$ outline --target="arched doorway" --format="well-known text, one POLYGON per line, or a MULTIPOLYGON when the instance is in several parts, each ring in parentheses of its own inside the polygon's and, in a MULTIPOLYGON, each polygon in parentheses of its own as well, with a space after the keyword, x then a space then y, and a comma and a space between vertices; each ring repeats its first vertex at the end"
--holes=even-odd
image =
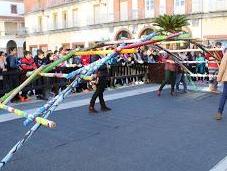
POLYGON ((15 41, 13 40, 9 40, 11 41, 8 41, 6 46, 7 52, 8 53, 9 53, 9 49, 16 48, 17 48, 17 45, 15 41))
POLYGON ((144 36, 148 35, 154 32, 155 31, 151 28, 146 28, 144 29, 140 32, 139 37, 140 38, 144 36))
POLYGON ((130 37, 132 37, 130 32, 126 30, 122 30, 118 32, 115 37, 115 40, 130 39, 132 38, 130 37))

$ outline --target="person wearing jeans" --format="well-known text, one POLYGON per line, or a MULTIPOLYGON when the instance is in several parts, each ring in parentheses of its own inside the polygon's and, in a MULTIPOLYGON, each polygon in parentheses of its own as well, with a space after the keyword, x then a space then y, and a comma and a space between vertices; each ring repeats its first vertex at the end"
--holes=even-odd
POLYGON ((184 73, 184 72, 180 66, 178 66, 178 70, 176 76, 176 91, 179 92, 180 91, 179 86, 181 81, 182 82, 184 90, 184 91, 182 92, 187 93, 187 86, 186 79, 184 73))
POLYGON ((219 68, 219 72, 217 77, 217 81, 220 82, 222 82, 224 86, 223 87, 223 92, 221 96, 219 104, 218 111, 215 115, 216 120, 221 120, 222 118, 222 116, 225 104, 227 97, 227 53, 225 53, 223 59, 222 57, 221 63, 219 68))

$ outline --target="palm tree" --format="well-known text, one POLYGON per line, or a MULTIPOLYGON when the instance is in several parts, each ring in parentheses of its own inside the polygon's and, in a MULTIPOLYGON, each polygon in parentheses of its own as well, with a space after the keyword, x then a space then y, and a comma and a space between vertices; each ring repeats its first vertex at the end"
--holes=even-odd
POLYGON ((165 13, 165 15, 157 17, 154 20, 154 26, 156 26, 160 27, 160 29, 159 31, 163 33, 164 32, 172 32, 170 33, 182 31, 182 27, 190 25, 189 24, 187 17, 184 15, 166 15, 165 13))

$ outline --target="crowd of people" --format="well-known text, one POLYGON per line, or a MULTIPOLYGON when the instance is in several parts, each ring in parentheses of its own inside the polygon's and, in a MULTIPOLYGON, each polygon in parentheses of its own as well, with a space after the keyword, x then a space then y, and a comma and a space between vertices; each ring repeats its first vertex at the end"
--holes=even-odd
MULTIPOLYGON (((140 64, 147 63, 166 63, 165 70, 165 79, 157 95, 161 95, 161 91, 165 84, 169 82, 171 83, 171 92, 173 95, 175 84, 176 86, 176 90, 179 91, 180 82, 182 82, 184 86, 184 92, 187 92, 187 86, 184 75, 184 70, 171 61, 172 58, 165 52, 160 51, 152 46, 144 46, 139 48, 137 53, 133 54, 121 54, 117 60, 111 61, 111 64, 126 65, 140 64)), ((62 47, 59 50, 43 52, 41 49, 38 49, 36 55, 32 57, 32 53, 29 51, 25 51, 23 57, 17 57, 17 48, 10 48, 8 54, 4 52, 0 51, 0 72, 27 72, 32 71, 38 68, 42 65, 46 65, 55 61, 66 55, 70 50, 66 48, 62 47)), ((191 72, 196 73, 203 74, 208 73, 213 75, 217 74, 218 68, 217 64, 209 53, 197 52, 184 52, 174 53, 177 55, 184 61, 189 63, 184 64, 191 72)), ((55 68, 55 72, 62 72, 62 68, 67 67, 72 67, 76 69, 89 64, 103 57, 99 55, 84 55, 82 56, 75 56, 64 62, 55 68)), ((216 79, 200 77, 194 79, 201 82, 210 81, 212 91, 215 91, 217 87, 217 83, 216 79)), ((24 91, 19 95, 17 95, 16 100, 20 100, 21 102, 28 101, 28 92, 24 91)), ((38 99, 47 99, 45 92, 41 89, 37 89, 35 93, 38 99)), ((10 79, 14 82, 13 87, 14 89, 18 86, 20 81, 16 75, 12 75, 10 79)), ((88 91, 90 87, 86 83, 82 83, 80 87, 82 91, 88 91)), ((0 74, 0 88, 3 88, 4 81, 2 76, 0 74)), ((221 43, 217 43, 215 47, 221 47, 221 43)), ((221 59, 222 54, 218 52, 218 55, 221 59)), ((60 87, 61 89, 66 88, 64 87, 60 87)), ((54 92, 56 95, 57 91, 54 92)))
MULTIPOLYGON (((217 88, 218 83, 216 78, 218 73, 219 64, 223 56, 223 53, 220 49, 219 51, 197 52, 186 52, 188 53, 181 52, 177 55, 185 62, 181 63, 186 67, 193 73, 194 73, 195 77, 192 76, 193 81, 198 81, 198 83, 202 83, 205 82, 209 84, 209 91, 213 92, 214 93, 218 93, 217 88), (198 75, 197 77, 196 75, 197 73, 198 75)), ((162 83, 157 93, 159 97, 163 88, 167 83, 171 83, 171 95, 175 95, 177 94, 175 93, 180 91, 179 86, 181 82, 183 86, 183 92, 187 94, 187 87, 186 78, 184 72, 186 72, 182 66, 181 66, 175 62, 171 56, 166 54, 163 59, 163 62, 165 62, 165 78, 162 83)), ((218 41, 215 45, 216 48, 221 48, 222 44, 218 41)))

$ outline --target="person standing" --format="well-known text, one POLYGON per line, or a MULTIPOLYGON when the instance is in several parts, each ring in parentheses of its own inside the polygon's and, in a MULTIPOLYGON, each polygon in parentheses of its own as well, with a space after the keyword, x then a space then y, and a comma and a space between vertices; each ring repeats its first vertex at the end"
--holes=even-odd
POLYGON ((22 57, 20 61, 20 66, 22 70, 27 72, 28 71, 32 71, 36 69, 37 69, 37 67, 34 60, 32 56, 32 53, 29 51, 25 51, 23 59, 22 57))
POLYGON ((38 69, 41 65, 47 65, 48 64, 48 60, 47 59, 44 55, 44 52, 42 50, 38 50, 40 51, 37 51, 37 55, 34 57, 34 61, 38 69))
MULTIPOLYGON (((209 77, 209 91, 213 93, 218 93, 217 89, 218 87, 218 83, 216 79, 215 75, 217 75, 219 69, 218 62, 218 61, 222 59, 223 55, 222 51, 212 51, 214 52, 206 53, 206 57, 208 61, 208 72, 211 77, 209 77), (216 57, 217 59, 213 58, 216 57)), ((221 48, 222 45, 221 42, 217 42, 215 45, 215 48, 221 48)))
POLYGON ((95 107, 95 102, 98 96, 99 98, 99 99, 101 107, 101 111, 109 111, 112 109, 107 107, 103 97, 103 94, 105 90, 107 83, 108 73, 107 66, 105 65, 101 67, 100 68, 97 72, 96 87, 96 89, 91 99, 89 107, 89 112, 91 113, 95 113, 99 112, 95 109, 94 105, 95 107))
MULTIPOLYGON (((44 53, 41 49, 37 51, 37 55, 34 57, 34 61, 37 67, 38 68, 43 65, 47 65, 48 64, 48 60, 47 59, 44 55, 44 53)), ((37 99, 46 100, 48 100, 47 95, 48 91, 47 93, 47 88, 49 87, 44 87, 42 88, 36 89, 35 92, 36 90, 36 95, 37 99)), ((46 83, 46 80, 48 80, 48 78, 42 77, 41 77, 36 81, 38 85, 48 85, 44 83, 46 83)))
MULTIPOLYGON (((0 51, 0 73, 1 73, 7 70, 6 67, 6 62, 5 53, 2 51, 0 51)), ((4 90, 3 83, 4 79, 3 81, 3 77, 4 76, 0 75, 0 92, 3 92, 4 90)), ((4 95, 3 93, 0 93, 0 97, 4 95)))
POLYGON ((7 67, 8 71, 19 71, 19 60, 17 56, 17 49, 15 48, 10 48, 9 50, 9 54, 6 59, 7 65, 7 67))
POLYGON ((221 61, 220 68, 219 66, 219 71, 217 76, 217 80, 218 82, 222 82, 223 84, 223 90, 220 100, 219 104, 218 111, 215 115, 215 119, 217 120, 221 120, 222 118, 222 116, 223 112, 227 97, 227 53, 225 52, 224 56, 221 61))
MULTIPOLYGON (((24 52, 24 56, 25 57, 21 58, 20 62, 20 66, 23 72, 24 70, 25 74, 26 72, 35 70, 36 68, 37 70, 37 67, 32 56, 32 53, 30 51, 26 51, 24 52)), ((22 102, 24 101, 28 101, 27 92, 28 91, 22 91, 22 96, 21 94, 22 98, 21 100, 22 102)), ((24 75, 25 77, 23 78, 24 80, 22 81, 26 80, 26 79, 26 75, 24 75)))
MULTIPOLYGON (((179 92, 180 92, 179 86, 180 84, 180 82, 182 82, 184 90, 182 91, 185 93, 187 93, 187 86, 186 79, 185 75, 184 70, 180 65, 177 65, 176 80, 176 91, 179 92)), ((188 57, 187 56, 184 52, 180 52, 179 55, 180 58, 185 62, 189 61, 188 60, 188 57)), ((185 66, 187 66, 187 62, 186 64, 182 64, 185 66)))
MULTIPOLYGON (((205 59, 203 55, 201 55, 203 54, 199 52, 198 54, 197 52, 196 59, 196 63, 197 61, 196 68, 196 73, 199 74, 203 74, 201 75, 205 74, 205 59)), ((202 83, 203 81, 203 77, 198 77, 198 81, 199 79, 202 83)))
POLYGON ((165 79, 161 85, 157 93, 158 96, 162 95, 161 94, 161 92, 164 87, 167 83, 170 83, 171 85, 171 93, 170 93, 173 97, 175 94, 174 89, 175 85, 176 75, 176 66, 175 62, 170 58, 172 57, 167 56, 167 58, 165 62, 165 79))
POLYGON ((179 92, 180 92, 179 86, 180 84, 180 82, 182 82, 184 90, 182 91, 185 93, 187 93, 187 85, 185 76, 184 71, 180 66, 177 66, 176 82, 176 91, 179 92))
MULTIPOLYGON (((20 62, 18 57, 17 56, 17 48, 14 47, 9 49, 9 55, 6 57, 7 69, 8 72, 11 73, 9 79, 9 83, 11 84, 7 85, 12 89, 14 89, 19 86, 20 82, 19 78, 20 74, 19 75, 20 68, 19 66, 20 62)), ((11 101, 13 102, 14 101, 19 100, 23 101, 21 97, 21 95, 20 97, 18 93, 11 101)))

